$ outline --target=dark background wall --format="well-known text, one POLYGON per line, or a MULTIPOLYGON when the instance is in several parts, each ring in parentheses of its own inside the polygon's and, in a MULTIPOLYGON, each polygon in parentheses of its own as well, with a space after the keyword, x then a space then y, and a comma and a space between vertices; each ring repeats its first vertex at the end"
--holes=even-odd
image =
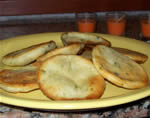
POLYGON ((125 11, 144 10, 150 10, 149 3, 150 5, 150 0, 0 0, 0 15, 18 15, 37 14, 42 14, 61 13, 66 13, 85 12, 93 12, 110 11, 125 11))

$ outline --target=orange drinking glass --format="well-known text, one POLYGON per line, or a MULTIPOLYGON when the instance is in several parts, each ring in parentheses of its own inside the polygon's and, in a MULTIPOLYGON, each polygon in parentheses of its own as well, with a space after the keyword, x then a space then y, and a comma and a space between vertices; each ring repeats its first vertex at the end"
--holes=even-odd
POLYGON ((78 31, 81 32, 94 32, 95 31, 96 21, 96 14, 92 13, 79 13, 75 16, 77 16, 77 21, 78 31))
POLYGON ((112 35, 123 35, 123 34, 125 30, 126 23, 125 14, 123 13, 107 13, 107 25, 108 33, 112 35))
POLYGON ((150 38, 150 19, 142 19, 141 22, 141 30, 143 37, 145 37, 150 38))

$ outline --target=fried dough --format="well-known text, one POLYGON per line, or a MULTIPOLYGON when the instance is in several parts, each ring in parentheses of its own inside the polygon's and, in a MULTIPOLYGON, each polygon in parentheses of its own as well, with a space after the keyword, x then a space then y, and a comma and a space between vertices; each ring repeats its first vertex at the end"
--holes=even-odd
POLYGON ((147 86, 148 82, 148 76, 147 74, 141 65, 140 65, 126 56, 123 55, 111 48, 105 46, 99 45, 97 45, 94 49, 93 47, 92 56, 93 62, 95 66, 99 72, 104 78, 112 83, 117 86, 129 89, 133 89, 140 88, 147 86))
POLYGON ((98 73, 92 62, 80 56, 74 55, 56 55, 58 56, 54 56, 43 62, 38 72, 38 82, 41 90, 45 95, 51 99, 56 100, 79 100, 90 99, 94 99, 98 98, 103 94, 105 86, 104 78, 98 73))
POLYGON ((100 44, 108 46, 111 46, 111 43, 107 40, 100 36, 93 34, 88 33, 74 32, 65 32, 67 33, 63 33, 61 36, 61 39, 64 45, 67 45, 73 43, 80 43, 85 44, 85 46, 93 47, 94 46, 100 44))
POLYGON ((135 51, 123 48, 116 47, 112 47, 113 49, 126 56, 127 56, 138 63, 141 64, 147 61, 148 57, 148 56, 142 53, 135 51))
POLYGON ((18 93, 19 92, 29 92, 39 88, 39 87, 37 83, 37 70, 35 69, 27 69, 23 68, 25 69, 10 70, 4 69, 6 70, 1 70, 0 73, 0 88, 8 92, 18 93))
POLYGON ((78 54, 84 47, 84 45, 82 44, 71 44, 69 45, 61 48, 57 48, 51 51, 50 51, 46 54, 40 57, 36 60, 37 61, 32 64, 32 65, 36 67, 39 67, 43 61, 53 56, 63 54, 78 54))
POLYGON ((40 57, 36 60, 39 61, 43 61, 48 58, 59 54, 78 54, 80 51, 81 50, 84 48, 84 45, 80 44, 71 44, 69 45, 61 48, 57 48, 40 57))
POLYGON ((2 62, 6 65, 11 66, 23 66, 29 64, 34 61, 40 56, 51 50, 55 49, 56 47, 56 45, 54 41, 49 41, 51 42, 47 42, 35 45, 30 46, 26 48, 21 49, 10 53, 6 55, 2 58, 2 62))

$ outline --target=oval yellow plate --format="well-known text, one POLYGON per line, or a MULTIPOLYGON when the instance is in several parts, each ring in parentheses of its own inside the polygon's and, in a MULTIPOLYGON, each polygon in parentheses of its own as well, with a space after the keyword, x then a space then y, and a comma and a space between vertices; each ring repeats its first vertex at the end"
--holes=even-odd
MULTIPOLYGON (((141 99, 150 95, 150 84, 145 88, 133 90, 129 90, 117 87, 107 82, 106 83, 106 89, 103 96, 99 99, 91 100, 87 100, 67 101, 53 101, 44 96, 40 90, 33 91, 29 93, 18 93, 16 94, 7 92, 0 89, 0 102, 12 105, 31 108, 39 109, 52 110, 85 110, 98 108, 102 108, 123 104, 134 101, 140 99, 141 99)), ((37 34, 21 36, 16 37, 7 39, 5 40, 0 40, 0 69, 8 68, 2 64, 1 60, 4 55, 9 52, 26 47, 31 45, 40 43, 41 42, 45 42, 50 40, 54 40, 57 44, 59 47, 63 46, 61 41, 60 39, 61 33, 40 33, 42 34, 37 34)), ((146 63, 143 64, 144 68, 147 72, 149 77, 150 77, 150 52, 149 54, 150 49, 150 45, 146 43, 133 39, 131 39, 123 37, 113 36, 102 34, 96 34, 102 36, 108 40, 112 43, 112 46, 120 47, 130 49, 141 52, 149 56, 149 58, 146 63)))

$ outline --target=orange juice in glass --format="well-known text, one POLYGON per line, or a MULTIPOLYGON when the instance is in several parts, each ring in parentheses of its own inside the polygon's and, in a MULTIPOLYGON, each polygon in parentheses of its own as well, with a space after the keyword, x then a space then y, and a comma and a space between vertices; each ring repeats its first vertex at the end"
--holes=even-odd
POLYGON ((141 19, 141 28, 142 36, 146 38, 150 38, 150 14, 146 16, 141 19))
POLYGON ((76 14, 77 21, 78 31, 81 32, 94 32, 95 31, 96 19, 96 14, 94 13, 80 13, 76 14))
POLYGON ((112 35, 123 35, 125 30, 126 22, 125 16, 127 16, 123 13, 108 13, 106 14, 107 20, 107 25, 108 33, 112 35))

